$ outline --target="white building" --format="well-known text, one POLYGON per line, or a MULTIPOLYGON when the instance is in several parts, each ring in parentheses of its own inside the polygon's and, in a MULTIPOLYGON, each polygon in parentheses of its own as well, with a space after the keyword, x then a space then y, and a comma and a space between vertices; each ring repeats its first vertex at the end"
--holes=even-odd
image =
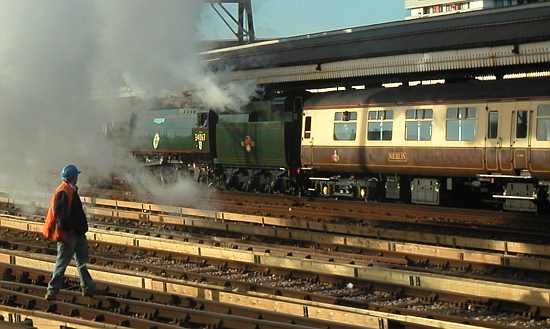
POLYGON ((410 16, 406 19, 411 19, 436 16, 477 10, 499 8, 547 1, 549 0, 468 0, 405 0, 405 8, 410 11, 410 16))

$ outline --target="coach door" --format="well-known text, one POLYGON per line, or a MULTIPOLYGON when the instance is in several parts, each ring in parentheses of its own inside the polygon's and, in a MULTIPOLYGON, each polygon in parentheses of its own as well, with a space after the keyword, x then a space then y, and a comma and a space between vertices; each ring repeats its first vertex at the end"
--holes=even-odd
POLYGON ((513 170, 512 143, 513 139, 514 121, 513 119, 515 115, 514 104, 510 103, 503 103, 486 107, 487 120, 485 144, 485 158, 487 171, 495 173, 511 174, 513 170))
POLYGON ((512 145, 515 126, 515 121, 514 119, 516 114, 515 103, 500 103, 488 109, 488 123, 486 157, 488 170, 499 172, 505 174, 512 174, 513 168, 512 145), (496 156, 496 165, 494 160, 493 156, 496 156), (496 167, 496 170, 492 169, 496 167))
POLYGON ((487 117, 487 132, 485 142, 485 148, 486 168, 488 171, 495 172, 499 170, 498 160, 499 154, 499 150, 502 144, 502 139, 499 135, 499 111, 496 110, 496 108, 492 108, 486 107, 487 117))
POLYGON ((530 127, 531 123, 531 114, 528 108, 517 107, 512 116, 513 122, 513 127, 511 143, 510 147, 512 152, 512 164, 514 170, 528 169, 529 159, 529 152, 531 137, 530 127))
POLYGON ((312 118, 310 115, 306 115, 304 119, 304 126, 302 140, 302 165, 306 166, 307 165, 312 165, 314 161, 313 156, 313 147, 312 124, 312 118))

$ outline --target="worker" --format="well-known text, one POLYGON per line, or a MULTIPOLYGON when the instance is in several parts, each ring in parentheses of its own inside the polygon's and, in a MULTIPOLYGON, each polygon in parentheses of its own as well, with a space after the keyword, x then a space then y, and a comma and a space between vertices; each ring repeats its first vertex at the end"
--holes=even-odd
POLYGON ((80 172, 78 168, 74 165, 70 164, 63 168, 60 175, 62 180, 60 184, 55 191, 51 199, 42 233, 46 239, 57 242, 57 257, 51 280, 49 282, 45 298, 53 301, 63 284, 65 271, 73 256, 80 276, 80 284, 83 296, 93 297, 96 291, 95 284, 87 268, 88 258, 88 245, 85 234, 88 229, 87 219, 76 186, 80 172))

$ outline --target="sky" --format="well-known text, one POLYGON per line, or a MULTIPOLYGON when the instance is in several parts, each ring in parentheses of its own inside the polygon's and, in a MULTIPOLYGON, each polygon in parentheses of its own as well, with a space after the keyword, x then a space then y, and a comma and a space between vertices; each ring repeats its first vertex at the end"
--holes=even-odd
MULTIPOLYGON (((258 38, 284 37, 359 26, 369 25, 404 19, 407 15, 404 5, 404 0, 275 0, 252 0, 255 29, 258 38)), ((209 6, 205 5, 199 30, 202 39, 224 39, 231 38, 232 34, 209 6)), ((236 5, 226 5, 232 12, 236 12, 236 5)))

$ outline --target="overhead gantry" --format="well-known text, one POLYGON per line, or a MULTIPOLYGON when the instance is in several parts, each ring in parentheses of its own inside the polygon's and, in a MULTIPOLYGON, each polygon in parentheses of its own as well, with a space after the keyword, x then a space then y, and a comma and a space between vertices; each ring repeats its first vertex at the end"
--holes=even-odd
POLYGON ((239 44, 242 44, 255 42, 255 34, 253 18, 253 14, 251 0, 204 0, 214 11, 238 40, 239 44), (234 15, 226 5, 229 4, 237 4, 237 15, 234 15))

